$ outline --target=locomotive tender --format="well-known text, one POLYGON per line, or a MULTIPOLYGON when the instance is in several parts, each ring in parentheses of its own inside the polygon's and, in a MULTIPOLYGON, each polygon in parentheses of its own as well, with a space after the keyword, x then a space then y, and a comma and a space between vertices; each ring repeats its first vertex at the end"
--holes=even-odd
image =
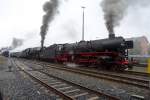
MULTIPOLYGON (((42 50, 37 49, 29 48, 19 53, 20 56, 17 55, 17 57, 37 59, 44 60, 49 62, 68 63, 68 62, 86 66, 93 65, 106 69, 111 70, 123 70, 129 67, 128 54, 128 49, 132 49, 133 47, 133 41, 124 41, 126 40, 122 37, 110 37, 106 39, 93 40, 91 41, 82 41, 75 43, 58 44, 54 44, 48 47, 41 49, 42 50)), ((12 54, 13 56, 15 55, 13 54, 12 54)))

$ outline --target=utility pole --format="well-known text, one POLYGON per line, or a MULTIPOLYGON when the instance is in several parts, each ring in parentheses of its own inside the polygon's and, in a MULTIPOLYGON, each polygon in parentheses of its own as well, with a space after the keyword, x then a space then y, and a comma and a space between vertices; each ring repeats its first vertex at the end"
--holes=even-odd
POLYGON ((83 17, 82 22, 83 20, 82 25, 82 41, 84 41, 84 11, 85 7, 84 6, 80 7, 83 9, 83 17))

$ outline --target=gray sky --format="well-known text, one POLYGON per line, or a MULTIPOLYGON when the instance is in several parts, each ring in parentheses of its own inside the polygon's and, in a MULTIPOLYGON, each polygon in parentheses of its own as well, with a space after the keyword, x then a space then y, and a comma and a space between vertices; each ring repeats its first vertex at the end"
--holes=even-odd
MULTIPOLYGON (((46 37, 45 44, 47 46, 56 43, 76 42, 81 40, 82 16, 82 11, 81 6, 83 5, 86 7, 85 12, 85 40, 90 40, 106 38, 108 37, 108 33, 107 31, 104 23, 105 23, 103 15, 104 14, 101 7, 100 6, 100 2, 103 0, 66 0, 67 2, 60 0, 61 2, 59 9, 59 14, 57 14, 52 22, 51 24, 50 22, 49 30, 46 37)), ((13 37, 18 38, 24 39, 24 45, 16 49, 16 50, 20 50, 25 48, 27 47, 31 47, 40 46, 40 29, 42 22, 42 17, 44 14, 42 7, 46 0, 0 0, 0 47, 8 46, 11 45, 11 44, 13 37)), ((149 22, 150 14, 150 6, 140 7, 132 6, 127 9, 126 15, 121 22, 120 26, 119 26, 115 28, 115 32, 116 36, 122 36, 126 38, 133 37, 141 36, 145 35, 150 41, 150 20, 149 22)))

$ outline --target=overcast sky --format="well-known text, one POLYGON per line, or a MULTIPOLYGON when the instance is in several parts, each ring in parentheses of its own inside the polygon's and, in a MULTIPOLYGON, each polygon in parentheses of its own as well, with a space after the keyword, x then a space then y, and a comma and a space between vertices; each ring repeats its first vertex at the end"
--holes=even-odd
MULTIPOLYGON (((46 46, 50 45, 54 43, 63 43, 80 41, 81 40, 82 18, 82 11, 81 6, 85 6, 86 7, 85 12, 85 40, 90 40, 106 38, 108 37, 108 33, 104 23, 105 23, 103 15, 105 15, 104 14, 100 5, 100 4, 102 0, 60 0, 59 13, 55 16, 54 20, 50 24, 48 33, 46 37, 45 44, 46 46)), ((18 38, 24 39, 24 45, 16 49, 20 50, 23 49, 27 47, 31 47, 40 46, 40 29, 42 22, 42 17, 44 13, 42 9, 43 4, 48 0, 0 0, 0 48, 2 47, 11 45, 11 44, 13 37, 18 38)), ((149 40, 150 42, 150 6, 140 7, 133 6, 128 8, 126 15, 121 22, 120 26, 119 26, 115 28, 115 32, 116 36, 122 36, 126 38, 142 36, 146 36, 149 40)))

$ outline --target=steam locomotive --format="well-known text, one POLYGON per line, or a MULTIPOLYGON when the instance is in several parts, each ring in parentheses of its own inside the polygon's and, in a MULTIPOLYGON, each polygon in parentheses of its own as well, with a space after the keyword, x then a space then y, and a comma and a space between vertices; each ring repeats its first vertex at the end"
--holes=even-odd
POLYGON ((122 37, 118 37, 110 36, 109 38, 96 40, 88 41, 82 41, 74 43, 58 44, 54 44, 48 47, 42 48, 44 49, 36 48, 28 48, 21 52, 16 52, 11 54, 12 57, 18 57, 30 59, 37 59, 46 61, 50 62, 65 63, 74 63, 79 65, 90 66, 92 65, 100 67, 104 69, 111 70, 124 70, 129 67, 128 54, 128 49, 132 49, 133 47, 133 41, 127 41, 122 37))

